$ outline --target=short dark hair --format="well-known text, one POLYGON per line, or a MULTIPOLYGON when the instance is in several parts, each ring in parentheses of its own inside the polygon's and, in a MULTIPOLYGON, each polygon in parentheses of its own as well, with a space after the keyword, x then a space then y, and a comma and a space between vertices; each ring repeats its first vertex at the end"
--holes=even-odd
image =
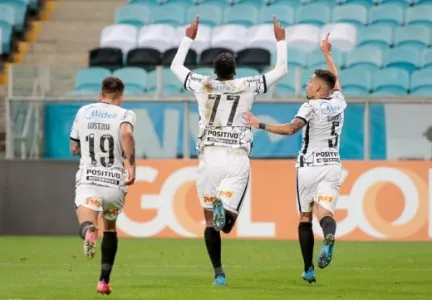
POLYGON ((227 52, 225 52, 220 54, 215 58, 214 63, 214 69, 217 76, 223 79, 228 79, 235 74, 236 63, 234 58, 232 54, 227 52))
POLYGON ((333 90, 335 86, 337 78, 336 77, 333 73, 327 70, 321 69, 316 69, 314 72, 315 76, 319 78, 321 80, 325 82, 328 86, 330 90, 333 90))
POLYGON ((113 77, 107 77, 102 81, 102 85, 101 92, 103 97, 108 97, 114 99, 118 98, 122 96, 125 88, 124 84, 119 78, 113 77))

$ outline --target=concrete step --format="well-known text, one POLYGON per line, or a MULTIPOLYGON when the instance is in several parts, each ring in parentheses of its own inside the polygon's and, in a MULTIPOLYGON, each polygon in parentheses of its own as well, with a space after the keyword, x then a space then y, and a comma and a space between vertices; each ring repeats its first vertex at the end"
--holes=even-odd
POLYGON ((73 53, 79 53, 84 52, 88 53, 92 49, 97 48, 99 40, 90 40, 92 41, 68 42, 57 41, 49 42, 36 42, 35 44, 31 45, 28 53, 42 53, 51 54, 56 53, 60 54, 73 53))
POLYGON ((103 21, 109 23, 113 23, 115 10, 119 7, 126 4, 127 2, 123 0, 110 0, 106 1, 98 0, 80 1, 77 4, 75 0, 70 0, 68 1, 57 1, 55 5, 55 9, 53 13, 50 17, 51 20, 56 20, 67 21, 71 20, 76 21, 103 21))
POLYGON ((59 66, 78 67, 82 68, 88 66, 88 54, 85 50, 81 53, 69 53, 67 54, 63 53, 61 54, 57 53, 48 55, 43 53, 30 53, 24 57, 24 62, 22 63, 29 64, 35 64, 49 66, 59 66))
POLYGON ((111 24, 104 22, 84 22, 72 21, 68 22, 60 21, 49 21, 43 23, 39 34, 37 40, 39 42, 59 42, 61 41, 66 43, 81 42, 98 42, 100 37, 101 32, 104 27, 111 24))

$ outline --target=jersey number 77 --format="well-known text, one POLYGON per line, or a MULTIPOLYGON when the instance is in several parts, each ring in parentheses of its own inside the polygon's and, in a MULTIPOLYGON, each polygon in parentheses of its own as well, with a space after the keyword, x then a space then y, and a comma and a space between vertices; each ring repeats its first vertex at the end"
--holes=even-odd
POLYGON ((236 112, 239 103, 240 97, 241 96, 228 94, 226 95, 215 94, 211 94, 207 97, 209 101, 214 100, 212 111, 209 121, 208 125, 212 126, 213 125, 214 125, 215 120, 221 100, 222 96, 226 97, 226 102, 232 102, 232 105, 230 113, 227 121, 226 126, 232 126, 236 112))

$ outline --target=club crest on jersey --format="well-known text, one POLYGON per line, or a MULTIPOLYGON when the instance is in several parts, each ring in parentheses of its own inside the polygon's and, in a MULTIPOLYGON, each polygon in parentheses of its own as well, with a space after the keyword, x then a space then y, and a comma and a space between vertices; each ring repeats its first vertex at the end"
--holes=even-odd
POLYGON ((328 102, 324 101, 320 103, 320 109, 323 114, 329 114, 333 112, 333 108, 332 107, 328 102))
POLYGON ((85 114, 84 114, 86 119, 100 118, 105 119, 112 119, 117 118, 117 114, 113 113, 115 114, 109 113, 110 112, 100 110, 94 107, 90 107, 85 110, 85 114))

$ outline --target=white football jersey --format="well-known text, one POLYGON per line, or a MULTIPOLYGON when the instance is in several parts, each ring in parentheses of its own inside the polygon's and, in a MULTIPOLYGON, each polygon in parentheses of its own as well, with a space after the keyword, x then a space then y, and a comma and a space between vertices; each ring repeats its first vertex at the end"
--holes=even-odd
POLYGON ((310 100, 302 105, 297 113, 296 117, 303 120, 307 123, 303 128, 303 144, 297 160, 297 167, 306 166, 319 166, 331 164, 340 164, 339 148, 340 144, 340 138, 344 121, 344 111, 347 105, 343 95, 340 91, 334 91, 329 98, 325 99, 310 100))
POLYGON ((190 72, 186 78, 184 84, 184 88, 194 93, 198 102, 199 118, 199 132, 197 140, 197 152, 200 153, 204 147, 211 146, 215 146, 244 149, 250 154, 253 137, 250 126, 246 125, 243 115, 250 110, 256 96, 259 94, 265 93, 267 88, 266 83, 265 76, 259 76, 242 78, 226 81, 221 81, 213 79, 209 77, 190 72))
POLYGON ((80 168, 77 174, 77 183, 92 184, 111 187, 119 187, 123 186, 124 180, 124 163, 122 143, 120 133, 120 126, 124 123, 128 123, 134 126, 136 121, 135 112, 124 109, 118 106, 105 103, 96 103, 83 106, 78 112, 75 118, 70 135, 71 139, 80 143, 81 155, 80 164, 80 168))

